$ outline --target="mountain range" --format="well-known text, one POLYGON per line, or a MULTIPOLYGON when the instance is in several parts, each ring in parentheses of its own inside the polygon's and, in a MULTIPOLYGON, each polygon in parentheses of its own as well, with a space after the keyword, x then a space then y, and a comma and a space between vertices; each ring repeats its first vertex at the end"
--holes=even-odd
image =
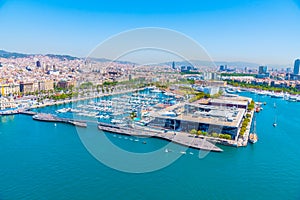
MULTIPOLYGON (((214 67, 222 65, 226 65, 231 68, 237 68, 244 69, 245 67, 250 68, 258 68, 259 64, 255 63, 247 62, 241 62, 243 61, 238 62, 218 61, 213 62, 207 61, 195 60, 193 60, 189 62, 185 61, 179 61, 175 62, 176 66, 190 65, 203 66, 210 67, 214 67)), ((22 53, 10 52, 2 50, 0 50, 0 58, 25 58, 37 55, 42 55, 47 56, 51 58, 56 58, 62 60, 70 60, 83 59, 81 58, 68 55, 47 54, 26 54, 22 53)), ((90 59, 99 62, 112 62, 112 61, 112 60, 104 58, 92 58, 90 59)), ((138 64, 133 62, 127 61, 113 61, 117 63, 123 64, 140 65, 138 64)), ((287 66, 277 65, 268 65, 270 69, 271 68, 282 68, 287 66)), ((172 62, 164 62, 157 65, 167 65, 172 66, 172 62)))
MULTIPOLYGON (((12 52, 8 52, 3 50, 0 50, 0 57, 3 58, 26 58, 37 55, 43 55, 41 54, 28 54, 12 52)), ((65 59, 68 60, 75 60, 80 58, 78 58, 73 56, 67 55, 62 55, 50 54, 46 54, 43 56, 47 56, 51 58, 55 58, 63 60, 65 59)))

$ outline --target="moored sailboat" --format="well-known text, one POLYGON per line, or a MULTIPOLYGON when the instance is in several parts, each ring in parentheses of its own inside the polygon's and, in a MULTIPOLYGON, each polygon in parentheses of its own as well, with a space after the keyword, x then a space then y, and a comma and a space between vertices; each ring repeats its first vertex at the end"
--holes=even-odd
POLYGON ((249 134, 249 142, 253 143, 253 144, 257 142, 258 141, 258 137, 256 133, 256 119, 254 119, 254 125, 252 133, 249 134))
POLYGON ((277 108, 275 101, 274 104, 275 114, 273 126, 274 127, 278 126, 277 125, 277 118, 276 113, 277 115, 276 110, 276 106, 277 108))
POLYGON ((273 127, 276 127, 277 125, 276 115, 274 119, 273 127))

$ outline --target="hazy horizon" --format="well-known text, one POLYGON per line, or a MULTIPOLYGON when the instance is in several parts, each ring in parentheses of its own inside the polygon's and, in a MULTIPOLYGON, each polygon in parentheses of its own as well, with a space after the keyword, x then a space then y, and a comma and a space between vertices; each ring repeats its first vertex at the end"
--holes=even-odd
MULTIPOLYGON (((220 60, 212 60, 214 61, 208 60, 183 60, 185 59, 180 60, 172 59, 174 60, 168 59, 170 60, 166 60, 159 62, 155 62, 153 63, 161 64, 165 64, 173 62, 180 63, 189 61, 192 62, 213 62, 217 65, 228 65, 229 63, 229 67, 233 67, 240 64, 246 67, 253 65, 257 66, 257 67, 261 65, 265 65, 269 67, 280 68, 293 67, 294 61, 292 63, 286 64, 266 63, 268 64, 262 63, 264 64, 254 62, 250 62, 239 60, 224 61, 220 60)), ((68 56, 75 57, 80 59, 84 59, 89 58, 101 60, 101 59, 105 60, 112 61, 112 59, 103 57, 78 57, 74 55, 63 53, 61 54, 51 53, 33 53, 21 52, 11 51, 4 49, 0 49, 0 51, 4 51, 10 53, 17 53, 31 55, 53 55, 68 56)), ((143 64, 130 59, 119 59, 115 61, 126 62, 131 62, 131 63, 140 65, 143 64)), ((149 64, 144 64, 147 65, 149 64)))
POLYGON ((143 2, 134 0, 129 2, 119 1, 106 2, 93 0, 81 1, 76 1, 67 0, 63 1, 55 0, 50 1, 44 0, 39 1, 29 0, 20 1, 12 0, 0 2, 0 21, 1 27, 0 38, 1 48, 11 51, 30 53, 41 53, 66 54, 78 57, 84 57, 99 44, 112 36, 131 29, 147 27, 159 27, 174 30, 190 37, 203 47, 214 60, 251 62, 263 64, 269 64, 290 65, 299 55, 300 44, 297 42, 300 31, 298 20, 300 16, 300 2, 296 0, 279 1, 281 0, 251 1, 229 0, 225 1, 219 0, 207 0, 197 1, 189 0, 184 3, 180 1, 164 2, 156 0, 149 2, 143 2))

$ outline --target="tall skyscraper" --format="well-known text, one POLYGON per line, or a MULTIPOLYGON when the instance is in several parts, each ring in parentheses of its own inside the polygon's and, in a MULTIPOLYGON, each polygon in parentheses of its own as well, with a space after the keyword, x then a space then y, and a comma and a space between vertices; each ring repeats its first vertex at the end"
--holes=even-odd
POLYGON ((296 59, 294 65, 294 73, 295 75, 299 75, 300 61, 300 59, 296 59))
POLYGON ((172 69, 174 69, 175 71, 176 68, 174 60, 172 63, 172 69))
POLYGON ((266 74, 267 72, 267 66, 259 66, 259 74, 266 74))
POLYGON ((41 62, 39 61, 36 62, 36 67, 41 67, 41 62))
POLYGON ((224 65, 220 65, 219 71, 225 71, 225 69, 224 65))

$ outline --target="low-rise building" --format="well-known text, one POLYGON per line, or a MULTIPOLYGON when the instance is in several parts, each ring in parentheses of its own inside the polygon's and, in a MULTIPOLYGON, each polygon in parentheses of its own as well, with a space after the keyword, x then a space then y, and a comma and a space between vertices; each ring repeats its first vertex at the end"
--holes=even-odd
POLYGON ((24 94, 25 94, 29 93, 34 92, 34 83, 32 82, 21 82, 20 85, 20 92, 24 94))
POLYGON ((54 81, 52 80, 42 80, 38 82, 38 85, 39 91, 49 91, 54 89, 54 81))
POLYGON ((6 96, 19 94, 20 92, 20 88, 19 84, 15 84, 11 83, 12 84, 4 84, 0 85, 1 92, 1 96, 6 96))
POLYGON ((56 86, 59 88, 67 89, 71 87, 76 86, 76 81, 70 80, 59 80, 61 81, 57 82, 56 86))

